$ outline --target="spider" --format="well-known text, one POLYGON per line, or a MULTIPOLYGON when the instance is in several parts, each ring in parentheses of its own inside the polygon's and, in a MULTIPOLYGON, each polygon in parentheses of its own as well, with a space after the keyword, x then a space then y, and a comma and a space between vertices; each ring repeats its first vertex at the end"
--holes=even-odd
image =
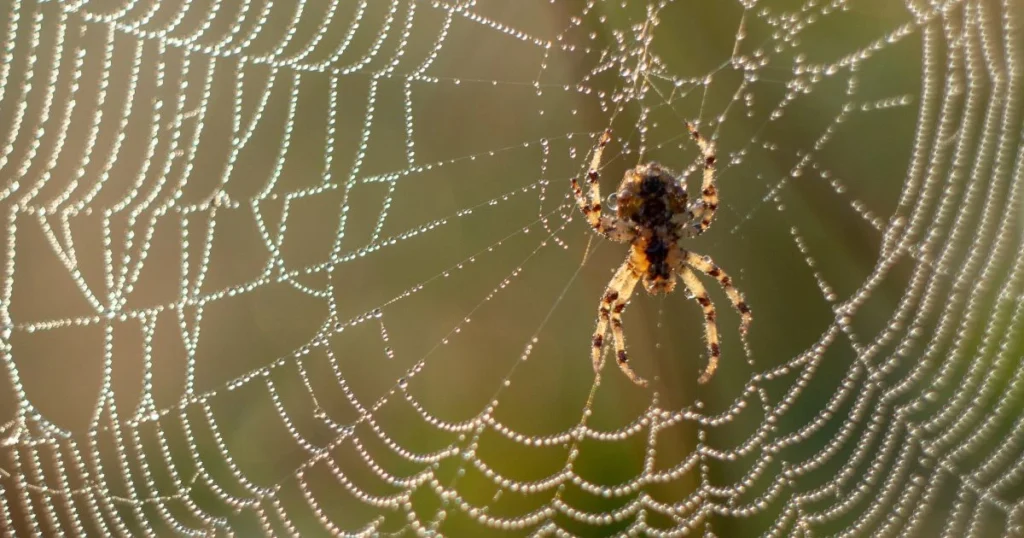
POLYGON ((716 321, 716 310, 704 286, 692 269, 716 278, 741 317, 740 334, 746 335, 752 316, 750 310, 729 276, 708 256, 699 255, 682 248, 681 241, 702 234, 710 225, 719 203, 715 180, 716 155, 713 146, 698 131, 692 123, 687 122, 686 127, 703 154, 702 200, 689 204, 684 186, 657 162, 641 164, 626 172, 616 194, 616 217, 602 214, 598 171, 604 149, 611 138, 611 130, 606 130, 598 139, 587 175, 589 191, 585 193, 576 177, 570 180, 577 203, 591 227, 598 233, 614 241, 631 243, 630 252, 609 283, 600 303, 597 324, 592 340, 592 362, 597 374, 606 334, 610 323, 619 367, 629 379, 640 387, 648 383, 631 368, 626 350, 621 316, 637 283, 641 281, 649 294, 670 293, 676 286, 675 275, 679 276, 688 292, 702 307, 705 319, 704 332, 710 360, 697 381, 702 384, 710 380, 716 370, 721 352, 716 321))

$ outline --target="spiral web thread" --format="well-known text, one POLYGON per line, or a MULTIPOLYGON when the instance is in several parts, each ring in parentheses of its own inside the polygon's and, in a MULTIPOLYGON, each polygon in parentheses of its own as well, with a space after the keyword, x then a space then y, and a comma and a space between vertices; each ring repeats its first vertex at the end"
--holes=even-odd
MULTIPOLYGON (((554 22, 548 35, 485 1, 227 1, 13 2, 0 14, 0 172, 5 244, 0 314, 7 417, 0 430, 0 532, 10 535, 338 535, 504 533, 510 534, 759 535, 997 536, 1021 535, 1024 456, 1022 325, 1024 256, 1020 189, 1024 175, 1021 8, 1015 1, 906 2, 865 42, 818 64, 822 24, 855 25, 879 5, 851 0, 723 3, 720 25, 731 27, 729 50, 698 76, 675 76, 657 42, 691 6, 680 0, 628 8, 610 1, 529 3, 554 22), (565 178, 581 171, 600 126, 552 121, 561 98, 579 100, 613 125, 621 143, 607 168, 665 147, 689 147, 678 120, 694 118, 718 145, 724 191, 759 153, 787 163, 784 174, 760 173, 745 180, 757 199, 722 202, 736 219, 720 234, 723 245, 770 217, 782 226, 827 316, 794 355, 776 360, 758 353, 757 324, 773 314, 757 301, 749 372, 719 410, 700 402, 670 407, 655 389, 623 426, 595 425, 601 395, 625 387, 598 377, 579 406, 578 423, 552 433, 532 434, 502 416, 503 405, 551 337, 543 331, 567 315, 593 320, 597 308, 563 312, 571 284, 595 267, 578 256, 602 250, 581 227, 565 178), (447 348, 488 327, 487 304, 527 290, 522 282, 545 255, 558 259, 548 276, 566 287, 530 307, 538 323, 522 337, 497 382, 479 381, 492 396, 450 421, 417 391, 447 348), (232 350, 201 353, 222 304, 282 287, 324 308, 315 330, 287 352, 228 376, 203 368, 232 350), (427 94, 452 95, 460 86, 512 92, 533 96, 531 121, 562 129, 507 146, 450 149, 448 158, 424 158, 432 129, 415 107, 427 94), (884 210, 855 197, 857 179, 828 168, 826 156, 849 124, 865 116, 914 123, 898 191, 884 210), (434 235, 475 218, 502 219, 506 207, 518 210, 512 231, 438 271, 410 265, 404 290, 363 310, 346 305, 348 268, 390 269, 389 249, 426 243, 427 258, 448 259, 434 235), (842 291, 786 200, 801 181, 821 184, 870 231, 874 258, 853 288, 842 291), (399 317, 411 302, 450 282, 465 282, 486 262, 487 290, 462 292, 473 300, 443 337, 403 355, 399 317), (451 181, 467 163, 491 168, 495 193, 422 221, 391 208, 418 181, 451 181), (473 31, 526 54, 532 78, 436 74, 436 63, 468 53, 449 43, 460 31, 473 31), (45 408, 49 378, 91 344, 102 360, 81 365, 95 377, 88 422, 75 427, 45 408), (242 416, 235 393, 269 405, 272 422, 296 448, 264 474, 251 454, 262 440, 225 436, 242 416), (255 230, 264 258, 258 273, 211 285, 224 220, 255 230), (289 229, 313 200, 335 209, 317 222, 330 244, 314 262, 289 260, 289 229), (912 51, 919 91, 876 96, 859 74, 885 64, 900 46, 912 51), (618 443, 635 443, 633 477, 610 485, 580 469, 587 452, 618 443), (827 92, 832 101, 824 123, 794 148, 771 129, 794 120, 791 107, 827 92), (517 475, 482 447, 494 436, 526 452, 555 453, 556 466, 517 475), (148 269, 161 265, 174 288, 170 298, 134 300, 148 269), (377 392, 363 390, 355 365, 391 364, 397 373, 377 392), (366 237, 351 239, 361 191, 377 188, 366 237), (664 431, 692 427, 697 441, 682 454, 658 445, 664 431), (276 147, 266 168, 246 167, 247 146, 269 138, 276 147), (788 422, 812 386, 828 394, 806 418, 788 422), (502 177, 503 156, 522 151, 528 178, 502 177), (375 139, 398 137, 380 172, 370 170, 375 139), (68 292, 41 301, 36 273, 68 283, 68 292), (297 127, 302 111, 312 109, 324 122, 320 131, 297 127), (343 338, 370 328, 375 355, 343 338), (821 386, 821 369, 847 356, 841 375, 821 386), (405 431, 428 431, 442 442, 427 450, 405 431), (399 133, 379 134, 381 115, 398 117, 399 133), (227 106, 221 141, 205 137, 227 106), (169 364, 159 358, 168 338, 180 339, 169 364), (729 127, 743 119, 756 127, 733 139, 729 127), (346 120, 359 127, 345 145, 338 141, 346 120), (117 371, 133 364, 134 383, 119 384, 117 371), (177 372, 170 396, 159 387, 169 369, 177 372), (655 489, 667 484, 685 492, 670 501, 655 489), (874 303, 883 288, 893 298, 882 313, 874 303), (34 365, 55 353, 41 383, 34 365), (395 407, 410 413, 401 426, 392 421, 395 407), (131 331, 129 351, 114 341, 131 331), (171 263, 158 252, 177 244, 171 263), (364 93, 344 91, 354 78, 364 93), (40 352, 53 341, 73 344, 40 352)), ((586 337, 573 360, 588 372, 586 337)))

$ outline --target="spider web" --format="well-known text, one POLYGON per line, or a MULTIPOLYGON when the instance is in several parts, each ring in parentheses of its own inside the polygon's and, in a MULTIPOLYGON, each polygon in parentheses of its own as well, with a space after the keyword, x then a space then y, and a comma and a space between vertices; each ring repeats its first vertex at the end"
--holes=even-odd
POLYGON ((1022 308, 1022 11, 1015 1, 747 1, 735 2, 247 0, 11 1, 0 9, 0 173, 3 225, 0 530, 7 535, 441 535, 1004 536, 1021 534, 1024 457, 1022 308), (567 180, 584 172, 596 135, 609 127, 616 133, 602 164, 604 196, 630 165, 658 159, 697 189, 699 153, 685 132, 689 119, 717 145, 722 206, 710 231, 686 245, 728 269, 755 313, 745 350, 724 294, 712 289, 723 337, 723 362, 711 384, 695 384, 706 361, 699 308, 681 292, 660 298, 637 293, 623 320, 632 358, 652 387, 636 388, 609 363, 596 378, 588 359, 598 300, 626 248, 595 238, 575 208, 567 180))

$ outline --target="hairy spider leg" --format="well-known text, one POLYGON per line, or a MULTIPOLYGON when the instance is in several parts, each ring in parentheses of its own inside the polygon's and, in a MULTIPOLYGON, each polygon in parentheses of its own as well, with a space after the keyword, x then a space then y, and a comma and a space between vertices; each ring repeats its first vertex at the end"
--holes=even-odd
POLYGON ((693 297, 702 307, 705 319, 705 334, 707 346, 709 353, 709 361, 707 367, 697 380, 699 384, 708 383, 717 368, 721 352, 716 321, 716 310, 704 286, 689 267, 681 264, 678 271, 683 282, 693 297))
POLYGON ((592 361, 595 373, 599 371, 601 363, 601 353, 610 320, 610 312, 619 297, 619 293, 625 280, 633 276, 635 272, 627 259, 618 269, 608 284, 599 304, 599 311, 597 325, 592 340, 592 361))
POLYGON ((593 336, 592 359, 595 373, 599 372, 605 335, 610 322, 616 350, 616 362, 627 377, 634 383, 640 386, 646 386, 647 381, 641 377, 631 368, 625 346, 625 339, 622 327, 621 315, 641 276, 627 259, 618 270, 611 280, 599 305, 599 314, 597 327, 593 336))
POLYGON ((571 184, 578 206, 593 229, 612 240, 620 242, 630 241, 634 236, 634 231, 628 223, 603 215, 600 196, 599 175, 598 171, 605 147, 612 137, 610 128, 602 133, 595 148, 587 174, 588 192, 585 194, 576 177, 571 178, 571 184))
POLYGON ((720 285, 741 317, 741 323, 740 328, 741 334, 746 335, 752 320, 752 315, 749 307, 744 300, 743 296, 732 284, 732 279, 708 256, 703 256, 681 249, 684 254, 683 262, 703 273, 717 279, 720 285))
POLYGON ((692 227, 688 227, 688 237, 699 235, 708 229, 713 219, 719 203, 716 182, 716 154, 713 144, 703 137, 691 122, 687 122, 686 126, 702 153, 703 163, 702 206, 696 212, 694 220, 699 217, 699 221, 695 222, 692 227))
POLYGON ((631 295, 640 279, 640 275, 634 272, 624 282, 618 298, 612 307, 611 318, 612 333, 615 342, 616 354, 616 362, 624 374, 635 384, 642 387, 647 386, 647 381, 638 375, 629 364, 629 359, 625 347, 625 338, 622 323, 622 314, 631 295))

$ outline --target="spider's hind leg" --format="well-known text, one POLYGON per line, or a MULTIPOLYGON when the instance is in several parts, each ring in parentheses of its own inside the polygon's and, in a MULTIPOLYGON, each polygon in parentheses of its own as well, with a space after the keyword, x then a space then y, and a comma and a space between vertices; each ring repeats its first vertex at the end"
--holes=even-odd
POLYGON ((575 177, 571 178, 571 185, 577 204, 591 226, 596 230, 601 231, 601 212, 602 208, 601 203, 599 180, 600 175, 599 169, 605 147, 611 139, 611 130, 606 130, 600 136, 594 150, 587 174, 588 189, 586 192, 575 177))
POLYGON ((635 230, 631 224, 613 216, 603 215, 602 210, 599 181, 599 169, 605 147, 611 139, 611 133, 610 129, 602 133, 595 148, 587 174, 588 188, 586 192, 576 177, 571 178, 571 187, 578 206, 590 226, 597 232, 614 241, 621 242, 630 242, 635 236, 635 230))
POLYGON ((719 203, 716 181, 716 167, 717 157, 713 143, 704 138, 692 123, 687 122, 686 126, 702 153, 703 167, 702 195, 700 207, 694 211, 693 226, 688 231, 688 235, 699 235, 708 229, 713 219, 719 203))

